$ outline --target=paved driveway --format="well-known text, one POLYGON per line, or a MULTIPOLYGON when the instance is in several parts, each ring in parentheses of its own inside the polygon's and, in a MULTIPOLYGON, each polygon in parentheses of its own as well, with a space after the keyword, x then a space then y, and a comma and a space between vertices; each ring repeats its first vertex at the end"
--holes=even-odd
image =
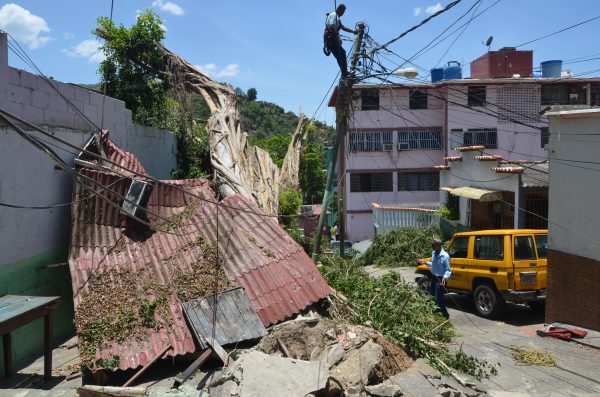
MULTIPOLYGON (((495 321, 484 319, 475 314, 476 310, 471 297, 448 293, 446 300, 452 323, 459 333, 457 348, 461 346, 466 353, 493 363, 500 362, 499 374, 487 380, 482 381, 478 386, 496 396, 600 396, 600 350, 582 346, 574 342, 568 342, 536 336, 535 331, 543 327, 544 317, 543 313, 533 311, 526 306, 516 305, 508 305, 505 313, 500 321, 495 321), (557 363, 556 367, 520 366, 515 363, 507 351, 511 345, 550 351, 557 363)), ((415 276, 412 268, 380 269, 369 267, 366 272, 377 278, 389 271, 399 272, 408 282, 413 282, 415 276)))

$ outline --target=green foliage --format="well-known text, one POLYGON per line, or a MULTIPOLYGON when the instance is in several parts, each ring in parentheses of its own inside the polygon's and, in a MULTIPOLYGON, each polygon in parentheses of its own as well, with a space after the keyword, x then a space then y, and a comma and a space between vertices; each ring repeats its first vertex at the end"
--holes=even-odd
POLYGON ((380 278, 370 278, 354 260, 332 255, 321 256, 323 265, 320 269, 330 286, 347 297, 348 303, 355 313, 350 320, 356 323, 371 322, 372 326, 387 338, 403 346, 409 355, 415 358, 429 357, 432 364, 443 372, 446 370, 439 364, 440 360, 450 367, 471 375, 479 379, 488 377, 496 372, 495 367, 482 360, 468 356, 461 351, 453 354, 448 348, 448 343, 452 342, 455 333, 450 323, 444 323, 445 319, 437 314, 437 307, 432 298, 420 294, 415 285, 407 284, 399 274, 392 272, 380 278))
POLYGON ((316 143, 307 143, 302 149, 300 160, 299 173, 299 180, 301 189, 303 193, 303 202, 312 204, 315 203, 321 203, 327 179, 327 174, 325 170, 325 160, 323 154, 322 146, 316 143))
POLYGON ((146 10, 139 15, 135 24, 129 29, 121 25, 117 27, 110 19, 103 17, 98 18, 98 29, 102 30, 106 39, 102 49, 107 58, 101 62, 99 69, 102 84, 106 83, 107 95, 125 101, 126 107, 132 111, 134 121, 139 124, 155 126, 161 128, 173 128, 169 124, 170 114, 173 110, 173 104, 168 102, 166 84, 154 66, 160 61, 160 54, 157 44, 164 39, 164 30, 159 16, 150 11, 146 10))
POLYGON ((458 212, 457 214, 456 211, 451 210, 448 206, 442 204, 436 213, 436 215, 442 218, 450 220, 458 220, 459 218, 458 212))
POLYGON ((412 227, 404 227, 375 236, 372 245, 359 260, 362 265, 373 265, 385 267, 408 266, 416 266, 417 259, 429 256, 431 253, 431 240, 433 236, 441 236, 441 229, 437 226, 431 226, 422 228, 412 227))
POLYGON ((211 167, 210 160, 210 146, 207 132, 204 124, 196 124, 192 129, 191 134, 187 134, 182 132, 177 132, 177 141, 178 145, 177 156, 179 168, 171 173, 171 177, 175 179, 206 178, 210 176, 210 171, 211 167))
POLYGON ((257 98, 257 90, 254 88, 250 88, 249 90, 248 88, 247 95, 248 101, 255 101, 257 98))
POLYGON ((257 138, 251 138, 250 141, 251 145, 257 146, 267 151, 276 165, 281 168, 284 159, 290 142, 291 142, 292 135, 279 134, 266 138, 259 139, 257 138))
POLYGON ((297 190, 291 189, 285 189, 280 191, 279 198, 279 204, 280 224, 285 228, 291 228, 295 227, 296 223, 296 216, 300 207, 302 204, 302 198, 300 194, 297 190))

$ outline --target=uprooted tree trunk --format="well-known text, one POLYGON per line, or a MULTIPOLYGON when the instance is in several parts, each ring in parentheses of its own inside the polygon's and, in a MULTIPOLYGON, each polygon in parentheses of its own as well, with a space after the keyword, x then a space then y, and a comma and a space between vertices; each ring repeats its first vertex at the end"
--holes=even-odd
POLYGON ((287 150, 282 166, 280 180, 280 188, 283 189, 289 188, 294 189, 300 189, 299 178, 300 156, 303 141, 306 139, 307 133, 303 128, 303 124, 305 116, 304 113, 300 112, 299 121, 287 150))
POLYGON ((172 88, 198 93, 204 98, 212 114, 207 123, 210 147, 211 163, 214 168, 221 195, 225 197, 237 193, 253 199, 266 212, 270 214, 277 214, 279 189, 279 170, 266 151, 248 144, 247 134, 241 130, 240 114, 236 94, 230 86, 223 84, 219 84, 200 72, 185 60, 161 45, 158 46, 163 58, 162 64, 158 65, 172 88))

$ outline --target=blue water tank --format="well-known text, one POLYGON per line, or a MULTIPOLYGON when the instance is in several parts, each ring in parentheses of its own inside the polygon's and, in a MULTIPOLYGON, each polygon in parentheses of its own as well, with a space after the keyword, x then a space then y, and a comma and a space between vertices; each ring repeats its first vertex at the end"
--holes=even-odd
POLYGON ((561 76, 562 66, 563 60, 552 60, 546 61, 541 63, 542 78, 560 78, 561 76))
POLYGON ((444 68, 440 67, 441 68, 435 68, 431 69, 431 82, 434 83, 439 82, 437 81, 443 80, 444 76, 444 68))
POLYGON ((444 67, 443 72, 443 79, 446 80, 455 80, 462 79, 462 69, 460 63, 455 61, 450 61, 446 67, 444 67))

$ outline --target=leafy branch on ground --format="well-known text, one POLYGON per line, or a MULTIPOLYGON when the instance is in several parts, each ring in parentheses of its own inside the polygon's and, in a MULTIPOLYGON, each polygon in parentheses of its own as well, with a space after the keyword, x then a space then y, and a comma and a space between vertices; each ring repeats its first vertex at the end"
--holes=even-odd
POLYGON ((408 354, 414 358, 431 357, 430 363, 443 373, 447 373, 447 369, 440 365, 439 360, 449 367, 480 379, 489 377, 497 372, 495 366, 474 357, 467 355, 461 350, 453 352, 449 346, 455 335, 452 325, 437 313, 437 307, 431 298, 420 294, 416 286, 409 284, 397 273, 390 273, 380 278, 369 277, 362 269, 355 260, 333 255, 322 255, 321 271, 330 286, 347 298, 348 310, 334 308, 329 312, 342 321, 350 321, 359 324, 368 322, 388 339, 403 346, 408 354))
POLYGON ((441 236, 441 229, 437 226, 430 226, 428 227, 404 227, 377 235, 373 239, 373 243, 360 259, 360 264, 364 266, 369 265, 374 265, 382 267, 415 266, 418 259, 431 255, 431 240, 433 236, 441 236))

